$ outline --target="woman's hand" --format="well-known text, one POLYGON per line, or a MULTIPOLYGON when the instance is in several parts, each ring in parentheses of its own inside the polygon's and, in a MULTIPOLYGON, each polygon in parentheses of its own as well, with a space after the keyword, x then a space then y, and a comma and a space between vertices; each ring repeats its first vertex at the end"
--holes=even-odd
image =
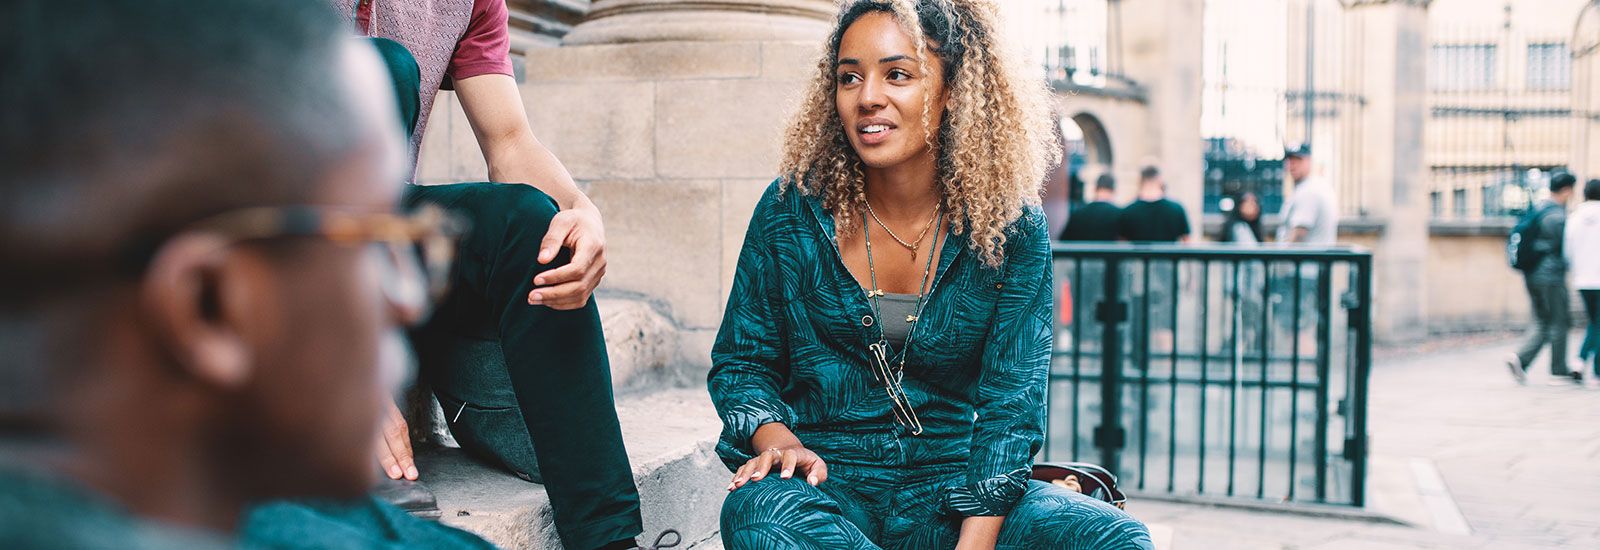
POLYGON ((750 482, 761 480, 774 470, 778 470, 782 479, 792 478, 796 473, 802 474, 810 485, 816 486, 827 479, 827 467, 825 462, 815 453, 797 444, 786 448, 775 447, 769 448, 750 460, 736 472, 728 488, 729 492, 735 490, 750 482))

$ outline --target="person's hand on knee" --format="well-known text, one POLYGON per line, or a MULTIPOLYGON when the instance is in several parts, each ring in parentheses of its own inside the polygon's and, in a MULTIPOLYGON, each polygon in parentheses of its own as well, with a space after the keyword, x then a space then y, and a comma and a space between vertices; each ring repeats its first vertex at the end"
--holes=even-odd
POLYGON ((388 478, 396 480, 403 479, 414 481, 418 479, 419 474, 414 462, 414 455, 409 437, 409 427, 397 404, 390 400, 388 412, 383 420, 376 448, 379 462, 388 478))
POLYGON ((573 310, 585 307, 606 271, 604 227, 598 210, 593 208, 574 208, 560 211, 551 221, 541 245, 538 260, 542 265, 554 262, 562 248, 571 249, 571 259, 567 264, 538 275, 533 281, 535 288, 528 297, 530 305, 543 305, 559 310, 573 310))
POLYGON ((727 490, 733 491, 753 481, 760 481, 776 469, 782 479, 790 479, 798 473, 803 476, 809 485, 818 486, 827 479, 827 467, 825 461, 814 452, 798 444, 789 446, 769 448, 750 460, 736 472, 727 490))

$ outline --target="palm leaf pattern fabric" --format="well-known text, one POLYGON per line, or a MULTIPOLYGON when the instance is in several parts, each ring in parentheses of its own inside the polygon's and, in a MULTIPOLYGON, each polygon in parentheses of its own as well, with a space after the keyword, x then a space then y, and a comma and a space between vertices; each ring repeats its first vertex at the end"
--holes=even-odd
MULTIPOLYGON (((783 422, 829 465, 830 479, 819 488, 790 480, 767 479, 734 491, 724 505, 724 528, 732 518, 739 533, 723 532, 731 548, 871 548, 887 539, 917 540, 913 533, 954 533, 962 516, 1005 516, 1041 491, 1027 480, 1033 458, 1043 441, 1043 405, 1053 329, 1050 254, 1043 212, 1031 207, 1008 229, 1002 266, 989 268, 970 248, 964 235, 948 234, 942 248, 933 291, 906 350, 905 394, 926 430, 915 437, 896 423, 883 385, 874 378, 868 347, 881 333, 864 292, 839 258, 833 217, 816 198, 774 181, 757 205, 742 248, 725 315, 713 348, 708 387, 724 425, 716 450, 731 471, 754 456, 749 440, 759 425, 783 422), (764 518, 778 508, 791 512, 764 518)), ((1111 506, 1073 500, 1070 507, 1126 522, 1143 534, 1138 523, 1111 506)), ((1060 505, 1046 513, 1031 505, 1038 517, 1050 517, 1060 505)))

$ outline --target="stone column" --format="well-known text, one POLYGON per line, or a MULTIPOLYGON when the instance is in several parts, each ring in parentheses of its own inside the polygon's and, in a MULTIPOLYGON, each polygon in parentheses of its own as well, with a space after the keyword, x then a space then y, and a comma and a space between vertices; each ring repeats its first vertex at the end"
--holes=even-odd
POLYGON ((1172 199, 1182 204, 1189 213, 1191 225, 1198 229, 1202 223, 1204 160, 1200 127, 1201 109, 1203 48, 1203 0, 1120 0, 1122 4, 1125 65, 1127 75, 1147 90, 1148 112, 1142 138, 1149 141, 1149 159, 1129 159, 1140 164, 1152 161, 1163 169, 1172 199))
POLYGON ((1427 13, 1430 0, 1369 0, 1355 2, 1348 8, 1364 27, 1366 40, 1360 44, 1362 92, 1366 98, 1362 151, 1367 196, 1373 197, 1368 213, 1383 225, 1374 252, 1374 333, 1379 341, 1402 342, 1426 337, 1427 254, 1429 237, 1427 195, 1427 172, 1423 139, 1427 115, 1427 59, 1429 48, 1427 13))
POLYGON ((678 369, 687 378, 700 378, 709 366, 709 346, 720 320, 732 273, 755 202, 775 176, 784 124, 810 78, 835 5, 831 0, 595 0, 586 18, 564 37, 562 47, 529 50, 521 89, 534 133, 558 156, 604 213, 607 228, 609 269, 601 293, 642 298, 671 320, 679 336, 678 369))

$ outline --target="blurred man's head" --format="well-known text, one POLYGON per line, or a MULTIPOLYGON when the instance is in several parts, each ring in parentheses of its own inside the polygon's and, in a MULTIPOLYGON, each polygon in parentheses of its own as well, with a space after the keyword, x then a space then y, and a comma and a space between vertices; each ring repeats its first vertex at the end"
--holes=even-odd
POLYGON ((1583 195, 1585 201, 1600 201, 1600 178, 1589 180, 1585 185, 1583 195))
POLYGON ((1115 179, 1111 174, 1107 173, 1098 176, 1095 183, 1095 189, 1094 196, 1096 201, 1101 202, 1112 202, 1115 198, 1115 179))
POLYGON ((1139 169, 1139 195, 1150 195, 1150 193, 1166 193, 1166 179, 1162 175, 1162 170, 1153 165, 1139 169))
POLYGON ((1299 145, 1285 149, 1285 168, 1293 182, 1299 183, 1307 179, 1311 173, 1311 151, 1309 145, 1299 145))
POLYGON ((1558 203, 1566 203, 1571 197, 1574 191, 1577 181, 1576 177, 1570 173, 1560 172, 1551 177, 1549 184, 1549 190, 1554 201, 1558 203))
POLYGON ((368 43, 343 38, 341 22, 321 0, 160 0, 76 2, 21 0, 0 21, 0 104, 7 106, 0 128, 0 259, 7 275, 0 283, 0 438, 45 440, 75 457, 71 473, 142 515, 173 516, 172 510, 143 510, 131 492, 223 492, 240 501, 287 496, 348 496, 366 489, 374 475, 369 459, 382 400, 399 375, 380 358, 380 345, 395 336, 401 321, 378 288, 383 265, 371 247, 282 234, 244 239, 194 225, 217 215, 255 207, 304 205, 358 211, 394 211, 405 162, 388 76, 368 43), (153 470, 181 467, 182 481, 153 470))

